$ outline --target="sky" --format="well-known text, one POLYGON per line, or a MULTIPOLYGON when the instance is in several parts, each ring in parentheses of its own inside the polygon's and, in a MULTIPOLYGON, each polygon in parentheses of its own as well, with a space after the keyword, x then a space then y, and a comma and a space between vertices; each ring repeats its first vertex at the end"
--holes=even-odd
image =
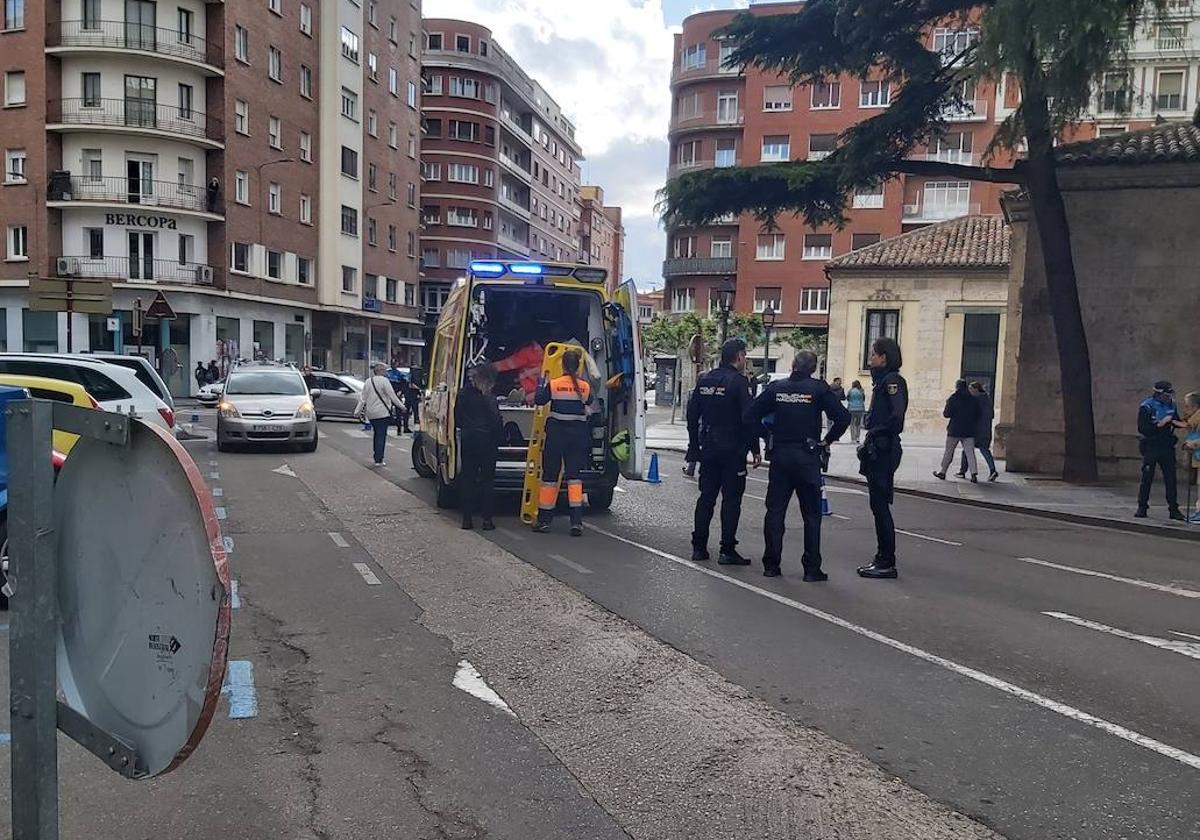
POLYGON ((624 275, 635 279, 640 289, 662 287, 661 267, 665 252, 665 236, 654 210, 656 193, 665 182, 668 154, 667 134, 671 102, 669 86, 674 34, 686 16, 705 9, 746 7, 747 0, 570 0, 424 0, 423 15, 470 20, 492 29, 494 41, 541 83, 575 122, 586 159, 582 164, 583 183, 603 186, 606 204, 623 206, 627 239, 624 275))

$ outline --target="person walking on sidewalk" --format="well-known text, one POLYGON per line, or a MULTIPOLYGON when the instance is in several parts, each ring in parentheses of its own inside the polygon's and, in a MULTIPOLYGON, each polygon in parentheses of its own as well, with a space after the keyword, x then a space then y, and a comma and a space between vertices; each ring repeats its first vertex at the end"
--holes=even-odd
POLYGON ((980 421, 981 411, 979 402, 969 391, 965 380, 959 379, 955 391, 948 399, 942 415, 948 419, 946 446, 940 470, 934 472, 934 476, 940 480, 945 480, 947 471, 952 462, 957 448, 961 445, 968 464, 972 483, 978 482, 975 454, 975 437, 980 421))
POLYGON ((863 420, 866 412, 866 396, 861 384, 858 380, 854 380, 847 395, 847 407, 851 416, 850 429, 852 442, 858 444, 860 440, 863 420))
POLYGON ((1187 429, 1185 440, 1183 445, 1190 455, 1188 462, 1189 471, 1188 482, 1189 488, 1195 486, 1197 490, 1197 496, 1194 512, 1190 513, 1188 522, 1200 524, 1200 392, 1191 392, 1185 396, 1183 409, 1183 420, 1187 429))
POLYGON ((392 420, 393 410, 404 405, 396 395, 386 374, 387 366, 379 361, 372 366, 373 374, 365 383, 356 407, 355 416, 364 417, 371 424, 373 431, 373 458, 375 466, 386 466, 385 459, 387 432, 392 420))
POLYGON ((895 527, 891 507, 894 497, 894 478, 902 459, 901 436, 903 432, 908 403, 907 381, 898 373, 902 365, 902 357, 898 343, 894 339, 883 337, 873 341, 869 362, 874 387, 869 411, 864 422, 865 436, 858 450, 860 472, 867 480, 870 508, 874 519, 877 541, 877 552, 872 563, 857 570, 860 576, 871 579, 897 579, 895 527))
POLYGON ((758 428, 767 415, 774 415, 772 452, 764 522, 764 577, 780 577, 787 509, 794 495, 798 497, 804 525, 803 581, 820 582, 829 579, 823 571, 820 544, 822 518, 821 489, 821 467, 830 447, 844 434, 850 423, 850 415, 830 386, 813 377, 818 365, 817 355, 801 350, 793 359, 792 372, 788 379, 769 383, 746 412, 745 421, 750 428, 758 428), (821 430, 825 418, 831 427, 822 440, 821 430))
POLYGON ((197 385, 197 394, 208 382, 208 374, 203 362, 198 362, 196 369, 193 374, 197 385))
POLYGON ((1187 426, 1179 417, 1174 401, 1174 390, 1170 382, 1164 380, 1154 384, 1154 393, 1140 404, 1137 421, 1137 428, 1140 436, 1139 449, 1142 457, 1141 478, 1135 518, 1147 518, 1150 493, 1156 468, 1162 471, 1170 519, 1180 521, 1185 518, 1179 508, 1175 449, 1177 442, 1175 430, 1187 426))
POLYGON ((468 384, 460 390, 454 409, 454 425, 460 434, 462 474, 461 478, 462 528, 467 531, 474 528, 473 515, 477 512, 482 515, 482 530, 488 531, 494 530, 493 518, 495 473, 499 447, 503 430, 503 420, 493 391, 498 373, 489 363, 471 368, 468 374, 468 384))
MULTIPOLYGON (((980 417, 975 435, 974 444, 976 450, 982 455, 990 470, 988 481, 995 482, 999 476, 991 449, 994 415, 994 410, 991 397, 986 391, 982 383, 978 381, 972 381, 969 387, 971 395, 979 402, 980 410, 980 417)), ((969 465, 965 449, 960 459, 960 467, 957 476, 961 478, 966 476, 969 465)))
POLYGON ((577 350, 567 350, 562 357, 563 375, 551 380, 541 379, 536 388, 534 398, 536 406, 550 405, 545 427, 541 483, 539 489, 539 510, 534 532, 541 533, 549 532, 558 498, 559 471, 566 482, 571 519, 570 533, 575 538, 583 535, 582 512, 584 492, 581 472, 587 464, 591 446, 589 416, 593 400, 591 384, 579 376, 581 356, 577 350))
POLYGON ((749 565, 751 561, 736 552, 737 533, 747 478, 747 454, 752 451, 754 467, 762 464, 757 426, 751 429, 743 420, 752 402, 749 383, 743 372, 746 364, 746 343, 740 339, 729 339, 721 346, 721 365, 701 376, 689 400, 687 409, 688 447, 687 460, 700 462, 699 497, 695 506, 692 561, 699 562, 709 561, 708 540, 717 497, 721 495, 721 541, 718 562, 723 565, 749 565))

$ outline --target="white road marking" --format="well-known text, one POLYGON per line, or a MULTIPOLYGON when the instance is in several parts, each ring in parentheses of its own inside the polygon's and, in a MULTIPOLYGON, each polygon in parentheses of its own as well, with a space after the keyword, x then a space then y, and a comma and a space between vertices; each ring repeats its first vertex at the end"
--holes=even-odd
POLYGON ((851 521, 850 517, 834 513, 829 515, 833 518, 844 521, 851 521))
POLYGON ((506 528, 498 528, 497 530, 501 533, 517 541, 525 541, 526 537, 523 535, 513 530, 506 528))
POLYGON ((215 508, 215 512, 218 519, 224 521, 227 517, 227 511, 225 507, 219 506, 215 508))
POLYGON ((468 660, 463 660, 458 663, 458 667, 452 682, 454 687, 469 694, 501 711, 511 717, 516 718, 515 714, 505 701, 489 686, 475 667, 468 660))
POLYGON ((908 536, 936 543, 957 547, 962 547, 963 543, 943 539, 903 530, 897 528, 895 532, 908 536))
POLYGON ((209 465, 214 467, 218 466, 219 462, 215 459, 209 461, 209 465))
POLYGON ((223 536, 223 543, 226 554, 232 554, 234 550, 234 539, 229 536, 223 536))
POLYGON ((349 548, 350 546, 347 540, 338 532, 328 532, 328 535, 335 545, 340 548, 349 548))
POLYGON ((572 569, 581 574, 588 575, 592 574, 591 570, 569 559, 557 554, 549 554, 549 558, 567 567, 572 569))
POLYGON ((215 498, 219 498, 223 497, 223 489, 219 487, 215 487, 211 489, 211 495, 215 498))
POLYGON ((1123 577, 1089 569, 1063 565, 1029 557, 1016 558, 1023 562, 1067 572, 1081 575, 1095 577, 1187 598, 1200 598, 1200 591, 1169 585, 1159 584, 1137 579, 1123 577))
POLYGON ((258 713, 258 703, 252 662, 245 660, 234 660, 227 663, 225 682, 222 688, 222 694, 228 696, 230 706, 229 717, 233 720, 255 718, 258 713))
POLYGON ((1192 639, 1200 642, 1200 636, 1195 635, 1178 631, 1170 631, 1171 634, 1186 638, 1192 639))
POLYGON ((743 494, 745 497, 765 502, 766 501, 765 497, 755 495, 748 493, 743 494))
POLYGON ((220 478, 220 473, 218 472, 211 472, 208 477, 211 479, 215 480, 219 480, 220 478))
POLYGON ((1057 612, 1043 612, 1043 615, 1061 620, 1082 627, 1177 653, 1192 658, 1200 660, 1200 643, 1177 641, 1130 632, 1068 614, 1057 612))
POLYGON ((240 609, 239 581, 235 579, 230 582, 230 593, 231 609, 240 609))
POLYGON ((342 429, 347 436, 361 439, 373 439, 373 432, 365 431, 361 429, 351 428, 342 429))
POLYGON ((615 486, 614 488, 615 492, 623 494, 627 492, 625 489, 619 486, 615 486))
POLYGON ((366 563, 354 563, 353 565, 356 570, 368 585, 374 586, 381 585, 381 581, 374 573, 366 563))
POLYGON ((272 473, 294 478, 298 477, 294 471, 287 463, 276 469, 272 470, 272 473))
POLYGON ((585 524, 590 530, 672 562, 690 571, 708 576, 763 597, 907 654, 1065 717, 1152 751, 1200 771, 1200 757, 1146 736, 1129 729, 990 675, 882 634, 778 593, 762 589, 749 583, 694 564, 682 558, 618 535, 590 524, 585 524))

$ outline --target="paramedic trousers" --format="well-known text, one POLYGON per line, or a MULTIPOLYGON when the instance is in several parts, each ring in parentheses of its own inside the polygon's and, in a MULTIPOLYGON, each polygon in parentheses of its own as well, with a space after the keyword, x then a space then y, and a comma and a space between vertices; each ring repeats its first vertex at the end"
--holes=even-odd
POLYGON ((583 490, 582 470, 586 467, 591 447, 590 427, 587 421, 567 421, 551 418, 546 421, 546 430, 542 464, 542 479, 539 489, 539 523, 548 523, 552 520, 558 497, 560 469, 562 480, 566 482, 572 525, 582 525, 583 490))

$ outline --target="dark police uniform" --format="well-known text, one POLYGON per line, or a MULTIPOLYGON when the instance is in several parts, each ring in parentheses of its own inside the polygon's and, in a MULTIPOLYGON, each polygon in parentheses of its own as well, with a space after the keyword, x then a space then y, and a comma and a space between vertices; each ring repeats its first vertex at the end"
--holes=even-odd
POLYGON ((849 426, 851 417, 830 386, 823 381, 794 373, 786 380, 772 382, 754 401, 744 419, 751 428, 758 428, 767 415, 774 415, 771 458, 764 524, 765 549, 763 559, 764 568, 769 572, 777 572, 780 566, 787 508, 794 493, 798 497, 804 523, 804 552, 802 562, 806 573, 821 572, 820 535, 822 519, 820 482, 822 453, 821 443, 822 415, 829 418, 831 426, 823 441, 828 445, 841 438, 849 426))
POLYGON ((867 480, 870 507, 874 518, 878 547, 875 563, 879 568, 893 568, 896 562, 895 526, 890 507, 894 497, 894 475, 900 464, 902 455, 900 436, 903 431, 908 402, 908 389, 906 381, 896 369, 872 370, 873 392, 869 410, 864 421, 864 435, 860 450, 860 472, 867 480))
POLYGON ((748 379, 731 365, 722 365, 701 376, 687 404, 687 420, 689 443, 687 460, 700 462, 699 490, 700 496, 695 509, 693 548, 700 553, 706 550, 717 494, 721 493, 721 551, 732 555, 737 543, 736 536, 746 484, 748 451, 760 452, 758 438, 742 421, 752 401, 748 379))
POLYGON ((1152 396, 1143 401, 1139 407, 1137 426, 1140 437, 1139 448, 1142 458, 1141 477, 1138 499, 1138 516, 1144 515, 1148 507, 1151 488, 1156 468, 1161 470, 1163 476, 1169 513, 1183 517, 1179 507, 1176 468, 1176 451, 1177 440, 1173 423, 1179 419, 1178 412, 1173 403, 1161 401, 1152 396), (1173 421, 1163 428, 1157 424, 1166 417, 1173 421))

